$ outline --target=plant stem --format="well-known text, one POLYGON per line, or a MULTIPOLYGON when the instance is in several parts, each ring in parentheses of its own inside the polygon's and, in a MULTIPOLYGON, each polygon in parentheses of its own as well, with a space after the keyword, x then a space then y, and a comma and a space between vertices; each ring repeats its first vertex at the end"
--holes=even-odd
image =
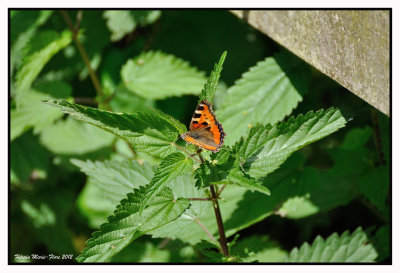
POLYGON ((78 33, 81 21, 82 21, 82 16, 83 12, 84 11, 80 10, 77 12, 76 19, 76 23, 74 29, 75 29, 75 33, 78 33))
POLYGON ((170 238, 166 238, 162 240, 157 247, 159 249, 161 249, 165 247, 172 239, 170 238))
POLYGON ((218 202, 214 187, 213 185, 210 185, 210 190, 212 198, 213 206, 217 222, 219 234, 220 238, 219 239, 220 245, 224 256, 228 257, 229 255, 226 236, 225 235, 224 227, 222 219, 218 202))
POLYGON ((225 183, 218 192, 217 194, 218 198, 220 196, 227 185, 225 183))
POLYGON ((133 155, 134 156, 138 155, 137 154, 134 148, 131 143, 127 140, 124 141, 127 143, 127 144, 133 155))
POLYGON ((185 149, 174 143, 171 143, 171 145, 172 145, 184 152, 192 158, 200 163, 202 163, 201 161, 194 157, 192 157, 194 156, 185 149))
POLYGON ((210 198, 187 198, 188 200, 193 201, 212 201, 212 199, 210 198))
POLYGON ((207 235, 212 241, 216 241, 216 239, 214 237, 203 224, 200 220, 200 219, 196 217, 197 218, 194 218, 195 221, 207 235))
MULTIPOLYGON (((219 236, 219 241, 223 255, 227 257, 229 256, 229 252, 227 244, 227 239, 226 239, 224 227, 218 201, 218 198, 215 191, 214 185, 210 185, 210 191, 214 210, 216 218, 218 228, 219 236)), ((197 152, 197 153, 200 159, 201 163, 204 163, 204 159, 201 154, 201 150, 200 148, 197 152)))
MULTIPOLYGON (((79 29, 75 28, 66 11, 65 10, 61 10, 60 12, 67 24, 72 33, 72 37, 85 64, 89 72, 90 77, 94 86, 98 96, 103 96, 103 93, 104 94, 98 79, 94 71, 91 66, 89 58, 83 46, 79 41, 77 37, 78 35, 77 36, 79 29)), ((78 21, 76 26, 79 27, 79 26, 82 16, 78 10, 78 14, 77 19, 78 21)))
POLYGON ((88 97, 74 97, 74 103, 83 104, 97 105, 96 101, 92 98, 88 97))

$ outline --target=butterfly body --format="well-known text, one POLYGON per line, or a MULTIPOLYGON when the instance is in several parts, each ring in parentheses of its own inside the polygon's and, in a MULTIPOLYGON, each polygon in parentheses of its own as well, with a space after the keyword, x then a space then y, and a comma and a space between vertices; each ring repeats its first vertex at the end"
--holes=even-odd
POLYGON ((217 121, 212 109, 212 105, 208 101, 204 100, 199 103, 193 115, 189 128, 189 132, 185 133, 181 135, 182 139, 189 143, 214 152, 218 152, 222 146, 224 140, 225 134, 221 124, 217 121))

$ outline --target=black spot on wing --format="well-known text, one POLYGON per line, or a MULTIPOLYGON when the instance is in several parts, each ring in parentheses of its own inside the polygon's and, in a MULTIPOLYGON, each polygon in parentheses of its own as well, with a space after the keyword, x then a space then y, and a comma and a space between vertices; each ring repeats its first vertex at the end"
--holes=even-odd
POLYGON ((200 111, 204 110, 204 106, 200 105, 197 107, 197 110, 201 110, 200 111))
POLYGON ((217 122, 215 123, 217 124, 220 134, 220 146, 222 146, 224 140, 225 134, 225 133, 222 127, 221 123, 217 122))
POLYGON ((200 118, 201 116, 201 114, 196 114, 196 112, 193 116, 193 118, 200 118))
POLYGON ((198 124, 198 121, 192 121, 193 124, 198 124))
POLYGON ((208 122, 203 122, 202 125, 207 126, 208 124, 208 122))

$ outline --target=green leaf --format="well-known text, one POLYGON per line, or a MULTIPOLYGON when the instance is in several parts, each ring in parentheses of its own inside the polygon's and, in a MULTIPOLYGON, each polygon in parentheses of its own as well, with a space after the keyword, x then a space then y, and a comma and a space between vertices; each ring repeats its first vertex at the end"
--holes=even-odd
POLYGON ((164 12, 157 26, 157 33, 152 41, 151 47, 163 50, 189 60, 198 67, 207 71, 213 66, 215 61, 219 59, 223 51, 227 50, 232 57, 227 60, 223 75, 223 80, 230 85, 238 78, 245 69, 276 50, 275 44, 265 42, 265 36, 260 32, 248 24, 245 24, 230 12, 210 10, 186 10, 182 12, 164 12), (238 37, 244 37, 240 40, 238 37))
MULTIPOLYGON (((333 166, 327 170, 321 170, 314 167, 306 167, 298 174, 304 182, 297 185, 293 185, 293 192, 289 198, 284 202, 277 212, 281 216, 295 219, 305 217, 316 213, 320 211, 326 211, 339 206, 346 205, 360 194, 359 190, 357 186, 361 177, 364 177, 370 166, 368 162, 368 151, 363 147, 368 141, 372 131, 368 127, 364 129, 355 128, 347 133, 343 142, 340 147, 327 149, 329 156, 334 162, 333 166)), ((377 179, 372 174, 371 179, 377 179)))
POLYGON ((223 66, 222 68, 222 66, 225 60, 228 51, 224 51, 220 58, 218 64, 215 64, 214 69, 210 74, 210 75, 207 80, 201 93, 199 98, 199 102, 203 100, 207 100, 211 103, 213 103, 215 93, 218 87, 218 83, 223 66))
POLYGON ((346 121, 338 109, 331 108, 325 111, 323 110, 316 112, 311 111, 304 115, 300 115, 295 118, 291 117, 288 121, 274 126, 266 125, 268 126, 258 125, 251 129, 249 135, 237 144, 239 150, 238 154, 245 170, 251 177, 260 178, 265 176, 276 169, 295 151, 336 131, 345 126, 346 121))
POLYGON ((187 132, 187 130, 186 126, 178 121, 178 120, 171 116, 166 114, 161 111, 157 109, 153 109, 159 116, 160 118, 164 119, 164 121, 168 123, 175 127, 179 134, 183 134, 181 133, 187 132))
POLYGON ((333 234, 325 240, 319 236, 315 239, 311 246, 307 243, 305 243, 299 248, 301 249, 295 248, 290 252, 287 262, 299 262, 303 263, 312 262, 326 263, 328 262, 345 263, 368 262, 374 262, 377 256, 377 252, 369 241, 366 234, 362 230, 360 227, 351 234, 347 231, 340 236, 336 233, 333 234))
MULTIPOLYGON (((42 103, 42 100, 54 98, 54 95, 46 91, 43 85, 38 85, 38 90, 30 90, 24 95, 24 99, 20 103, 19 108, 11 110, 11 124, 10 137, 12 141, 26 131, 33 127, 34 131, 34 135, 40 133, 51 125, 56 120, 63 116, 61 112, 42 103)), ((69 96, 71 92, 70 86, 58 81, 54 86, 61 89, 64 88, 61 92, 65 95, 69 96)))
MULTIPOLYGON (((153 238, 167 238, 178 239, 184 242, 187 242, 194 245, 202 240, 209 240, 206 233, 201 228, 200 223, 204 224, 212 234, 217 234, 217 229, 214 211, 210 202, 192 201, 189 209, 184 212, 180 217, 162 227, 150 232, 153 238)), ((207 197, 206 193, 202 190, 198 190, 195 186, 195 180, 193 175, 186 175, 184 176, 180 176, 170 182, 169 185, 173 190, 175 196, 186 198, 202 198, 207 197)), ((220 209, 232 209, 232 207, 226 207, 225 204, 220 209)), ((227 210, 221 212, 225 217, 227 210)))
POLYGON ((368 200, 372 204, 377 207, 379 211, 381 211, 386 219, 390 219, 390 209, 387 200, 389 192, 390 182, 390 171, 388 165, 380 166, 376 168, 370 170, 363 174, 358 181, 358 186, 361 192, 368 200))
POLYGON ((147 163, 140 164, 135 161, 131 160, 115 161, 117 160, 96 161, 94 162, 89 160, 85 161, 75 159, 71 159, 72 163, 88 176, 88 180, 84 188, 81 192, 78 198, 78 205, 81 211, 88 219, 91 227, 98 228, 100 224, 104 223, 109 215, 111 215, 119 201, 135 188, 148 184, 154 175, 152 167, 147 163))
POLYGON ((140 187, 139 189, 135 189, 133 193, 128 194, 127 199, 122 200, 114 213, 114 216, 109 217, 109 222, 101 226, 100 231, 93 233, 92 238, 87 241, 88 247, 82 251, 81 255, 77 258, 78 262, 100 262, 109 261, 110 258, 119 252, 137 238, 150 231, 162 226, 175 219, 185 211, 189 205, 189 201, 184 199, 174 199, 171 188, 165 188, 158 193, 151 203, 139 215, 139 209, 147 193, 145 187, 140 187))
MULTIPOLYGON (((290 197, 305 194, 303 193, 308 191, 302 189, 312 186, 315 182, 309 178, 315 179, 311 176, 301 177, 297 170, 303 167, 304 161, 304 156, 299 153, 294 153, 283 165, 283 166, 263 179, 263 185, 267 187, 272 192, 271 196, 267 197, 263 194, 258 192, 251 193, 243 188, 243 191, 232 189, 232 192, 229 192, 233 186, 226 187, 223 193, 223 198, 230 202, 228 197, 235 201, 234 207, 224 219, 225 229, 228 234, 233 234, 258 222, 275 213, 279 208, 282 203, 290 197), (251 206, 251 210, 247 209, 251 206), (309 182, 311 185, 307 186, 309 182), (227 196, 224 194, 230 194, 227 196)), ((220 206, 225 208, 225 204, 220 206)))
POLYGON ((242 262, 282 262, 287 257, 287 253, 278 246, 267 237, 269 236, 251 236, 237 242, 232 248, 231 255, 236 256, 240 258, 242 262))
POLYGON ((107 10, 109 11, 104 11, 103 16, 107 21, 107 26, 111 32, 111 41, 117 41, 124 37, 127 34, 135 30, 136 27, 139 23, 141 26, 145 26, 154 22, 160 17, 162 11, 156 10, 137 10, 133 11, 123 10, 107 10))
POLYGON ((272 57, 267 58, 251 68, 228 90, 221 107, 216 113, 219 120, 223 125, 227 136, 225 143, 231 145, 247 132, 249 128, 258 123, 265 124, 274 124, 290 114, 302 99, 302 95, 307 92, 308 88, 307 66, 296 57, 286 52, 283 52, 272 57))
POLYGON ((217 164, 213 165, 208 162, 206 162, 199 167, 196 171, 197 187, 202 188, 207 187, 211 184, 233 184, 238 186, 243 187, 253 192, 255 190, 265 194, 270 195, 270 191, 258 181, 252 178, 245 174, 237 167, 232 167, 234 160, 230 160, 223 164, 217 164))
POLYGON ((303 196, 296 196, 288 198, 282 205, 276 213, 281 216, 284 217, 294 219, 298 219, 306 217, 314 214, 318 212, 321 209, 310 200, 310 194, 306 194, 303 196))
POLYGON ((70 114, 74 118, 95 125, 120 137, 130 142, 137 151, 161 157, 169 155, 175 151, 174 142, 178 139, 178 134, 182 133, 184 126, 177 121, 172 117, 159 111, 145 112, 141 112, 133 114, 115 113, 70 103, 64 100, 49 100, 47 103, 60 107, 62 112, 70 114))
POLYGON ((146 186, 147 192, 146 196, 142 203, 142 209, 152 200, 154 196, 158 194, 163 188, 167 186, 169 182, 175 179, 180 176, 187 175, 193 168, 193 160, 188 158, 181 153, 175 153, 165 157, 158 167, 153 178, 150 183, 146 186))
POLYGON ((24 48, 29 45, 36 33, 38 27, 44 24, 52 14, 54 12, 51 10, 32 10, 20 12, 11 18, 10 27, 11 44, 10 61, 10 69, 11 73, 22 64, 23 59, 25 55, 24 52, 24 48))
MULTIPOLYGON (((32 32, 32 29, 35 30, 41 25, 47 21, 48 17, 54 12, 50 10, 22 10, 24 11, 18 10, 19 11, 14 10, 14 15, 10 17, 10 42, 12 45, 16 43, 21 36, 28 32, 32 32)), ((25 40, 28 41, 29 39, 25 40)), ((28 36, 31 37, 33 36, 28 36)))
POLYGON ((369 155, 369 151, 364 147, 368 141, 372 131, 368 127, 363 129, 355 128, 349 131, 346 135, 342 144, 338 147, 327 149, 327 152, 334 163, 330 169, 326 170, 321 170, 314 167, 306 167, 303 172, 305 176, 305 181, 316 181, 311 185, 304 188, 302 194, 298 194, 297 197, 291 198, 283 205, 279 212, 286 217, 295 218, 304 217, 312 214, 318 211, 326 211, 336 207, 345 205, 361 194, 357 186, 359 179, 364 176, 371 166, 368 159, 369 155))
POLYGON ((150 51, 142 54, 133 59, 128 60, 121 70, 121 76, 126 87, 131 91, 145 98, 154 99, 162 99, 173 96, 180 96, 189 94, 198 95, 205 80, 204 74, 192 67, 186 62, 172 55, 169 55, 158 51, 154 52, 150 51))
POLYGON ((115 95, 110 102, 110 106, 113 111, 116 112, 130 113, 139 112, 150 111, 155 105, 154 101, 143 98, 131 92, 124 86, 120 85, 115 91, 115 95))
MULTIPOLYGON (((272 192, 271 196, 267 197, 262 193, 256 192, 252 193, 245 188, 234 185, 230 185, 225 188, 222 194, 223 202, 220 207, 223 218, 227 236, 230 236, 238 231, 246 228, 262 220, 271 215, 274 215, 284 201, 291 197, 306 195, 309 191, 315 189, 318 185, 319 181, 319 176, 317 171, 307 170, 306 173, 298 173, 298 170, 303 168, 304 158, 300 153, 295 153, 285 162, 283 166, 270 175, 263 181, 263 185, 269 188, 272 192)), ((218 231, 212 206, 206 202, 192 201, 190 209, 183 214, 176 220, 152 232, 153 237, 158 237, 163 238, 167 237, 176 238, 194 245, 201 240, 210 240, 197 222, 198 221, 208 229, 210 233, 217 237, 218 231)), ((172 181, 169 185, 174 189, 174 193, 178 196, 187 197, 208 197, 203 191, 197 190, 194 186, 196 182, 193 178, 185 176, 172 181)), ((336 197, 340 198, 340 192, 348 188, 342 188, 348 184, 348 180, 346 180, 337 191, 336 197)), ((329 184, 325 188, 328 190, 335 187, 337 181, 329 181, 329 184)), ((313 202, 314 193, 309 197, 313 202)))
POLYGON ((160 191, 169 183, 174 180, 185 174, 192 169, 192 160, 186 158, 181 153, 176 153, 167 157, 162 161, 155 174, 150 166, 146 163, 140 164, 134 161, 127 160, 123 161, 108 161, 102 162, 98 161, 94 162, 88 161, 72 160, 72 163, 77 166, 85 173, 89 176, 92 183, 102 190, 102 199, 97 200, 99 203, 103 199, 111 199, 112 204, 116 205, 118 201, 122 199, 127 193, 140 186, 146 185, 146 197, 142 202, 143 207, 160 191))
POLYGON ((146 154, 135 151, 135 154, 130 144, 124 140, 120 138, 118 138, 115 142, 113 146, 113 152, 110 159, 113 160, 117 160, 122 161, 128 159, 135 159, 138 163, 146 162, 153 166, 157 166, 161 161, 161 158, 146 154))
POLYGON ((23 200, 21 203, 21 208, 24 213, 31 218, 34 227, 39 229, 43 227, 43 226, 54 225, 56 220, 56 216, 55 213, 47 204, 43 203, 37 208, 27 200, 23 200))
MULTIPOLYGON (((333 168, 327 171, 322 171, 318 172, 318 170, 314 168, 310 168, 310 174, 314 173, 317 180, 318 184, 311 188, 309 194, 305 194, 304 196, 310 204, 302 204, 309 207, 309 214, 314 213, 316 205, 320 211, 327 211, 336 207, 346 205, 356 198, 360 194, 357 188, 357 180, 359 175, 363 173, 363 169, 359 170, 358 175, 355 173, 339 173, 337 168, 333 168)), ((350 165, 355 165, 358 163, 352 159, 348 161, 350 165)), ((363 158, 357 157, 360 161, 363 158)))
MULTIPOLYGON (((262 194, 256 193, 247 193, 243 196, 240 204, 225 223, 225 228, 227 233, 240 230, 249 226, 271 215, 278 214, 282 217, 297 219, 345 205, 355 199, 360 193, 357 184, 360 177, 367 172, 370 167, 368 160, 368 151, 363 147, 358 147, 353 149, 349 149, 344 145, 345 148, 328 149, 328 155, 334 163, 332 168, 327 170, 323 170, 310 166, 304 166, 304 157, 301 152, 296 152, 289 157, 282 166, 262 179, 264 185, 268 187, 271 191, 271 197, 265 198, 262 194), (252 207, 251 212, 246 208, 252 207)), ((352 135, 351 130, 348 134, 352 135)), ((344 143, 347 143, 346 137, 344 143)))
POLYGON ((17 184, 26 183, 31 177, 35 179, 43 179, 47 177, 47 170, 49 166, 49 154, 46 150, 38 141, 36 137, 29 132, 28 132, 23 135, 15 140, 11 142, 10 153, 10 163, 11 181, 13 184, 17 184))
MULTIPOLYGON (((80 27, 79 38, 89 56, 89 59, 93 61, 93 56, 97 55, 101 58, 106 47, 110 45, 110 41, 106 37, 110 37, 110 33, 108 29, 105 21, 103 17, 103 10, 85 10, 83 13, 83 19, 81 22, 80 27)), ((71 11, 70 17, 73 18, 74 15, 77 14, 77 11, 71 11)), ((87 69, 85 65, 84 67, 85 71, 87 69)))
POLYGON ((256 181, 256 180, 245 176, 242 172, 242 171, 237 168, 235 168, 231 170, 227 179, 229 184, 231 183, 249 189, 251 192, 258 191, 267 195, 270 195, 270 190, 266 187, 262 185, 260 181, 256 181))
POLYGON ((53 30, 45 30, 39 32, 35 35, 34 39, 31 39, 28 44, 24 47, 24 54, 28 56, 33 54, 43 49, 48 45, 53 42, 55 42, 58 38, 59 40, 59 33, 53 30))
POLYGON ((246 188, 253 192, 255 190, 265 194, 270 195, 269 190, 258 181, 243 172, 238 161, 233 152, 227 149, 225 149, 215 154, 211 154, 209 162, 208 159, 205 163, 200 165, 200 168, 196 169, 195 176, 197 180, 196 185, 198 188, 202 188, 209 187, 210 184, 228 184, 235 185, 246 188))
MULTIPOLYGON (((47 94, 54 98, 61 98, 65 99, 69 98, 72 94, 72 89, 71 85, 63 81, 59 80, 54 80, 50 81, 42 81, 34 85, 33 88, 38 91, 42 93, 47 94)), ((46 109, 50 109, 47 106, 46 109)))
POLYGON ((353 150, 364 146, 369 140, 372 134, 372 130, 369 126, 364 128, 355 128, 351 130, 347 133, 343 142, 341 146, 341 149, 348 150, 353 150))
POLYGON ((102 191, 103 198, 107 198, 113 200, 114 208, 118 201, 119 201, 125 197, 127 193, 132 192, 134 188, 138 188, 147 184, 150 182, 154 174, 153 170, 149 164, 145 162, 140 164, 133 160, 115 161, 111 161, 107 160, 103 162, 99 161, 92 162, 91 160, 84 161, 73 159, 70 161, 89 177, 91 182, 102 191))
POLYGON ((219 251, 218 250, 218 246, 207 241, 201 241, 201 242, 195 245, 194 248, 195 250, 205 256, 209 262, 218 263, 226 262, 227 261, 223 254, 219 251))
POLYGON ((233 167, 234 157, 232 160, 225 162, 221 164, 213 164, 208 161, 200 165, 200 167, 196 169, 195 174, 197 180, 196 187, 201 188, 209 187, 210 184, 218 184, 218 183, 222 184, 227 183, 227 179, 229 172, 233 167))
POLYGON ((391 253, 390 247, 391 243, 390 242, 391 234, 391 230, 389 226, 385 225, 386 226, 382 226, 377 230, 372 239, 372 242, 379 255, 377 259, 375 259, 379 262, 383 261, 389 257, 390 257, 391 253))
POLYGON ((132 9, 131 14, 135 19, 137 21, 138 21, 141 26, 144 27, 157 21, 160 17, 162 13, 161 10, 133 10, 132 9))
POLYGON ((168 250, 164 249, 161 249, 154 244, 152 241, 136 241, 132 243, 127 247, 119 253, 112 258, 111 263, 117 262, 118 263, 166 263, 170 262, 170 257, 172 253, 168 250))
MULTIPOLYGON (((130 187, 124 186, 129 183, 132 183, 134 187, 145 184, 151 181, 153 173, 148 164, 144 163, 142 170, 135 161, 124 160, 126 161, 86 162, 73 160, 73 164, 78 164, 85 173, 89 176, 89 180, 83 191, 78 199, 79 206, 83 214, 87 216, 93 228, 106 221, 106 217, 112 213, 116 204, 117 195, 121 195, 130 187), (143 172, 143 176, 139 174, 143 172), (109 193, 112 189, 113 193, 109 193)), ((212 232, 217 232, 217 228, 213 209, 210 203, 204 202, 192 201, 190 208, 183 213, 180 217, 164 226, 149 232, 154 237, 167 238, 177 238, 183 241, 196 243, 203 239, 207 239, 207 236, 196 221, 196 217, 207 215, 207 225, 212 226, 212 232)), ((167 183, 173 190, 174 196, 186 198, 201 197, 207 197, 203 190, 198 190, 194 187, 195 182, 192 175, 176 176, 176 178, 167 183)), ((227 206, 223 212, 226 213, 228 209, 232 210, 234 206, 227 206)))
POLYGON ((51 253, 55 255, 60 255, 67 253, 76 254, 71 238, 68 216, 71 215, 71 211, 74 203, 76 190, 72 190, 71 181, 67 184, 51 183, 48 179, 43 183, 35 183, 35 190, 31 191, 23 197, 23 195, 19 195, 22 199, 20 204, 22 212, 24 216, 24 222, 26 222, 25 236, 34 236, 36 244, 41 244, 51 253))
POLYGON ((100 225, 107 221, 108 216, 112 215, 117 203, 108 198, 105 194, 103 190, 96 185, 89 176, 85 185, 79 194, 77 201, 77 206, 81 214, 85 216, 87 220, 89 227, 95 229, 99 229, 100 225))
POLYGON ((25 64, 21 68, 16 74, 15 89, 17 93, 16 98, 18 108, 26 94, 34 81, 47 62, 58 52, 65 47, 71 42, 72 38, 71 32, 67 31, 63 31, 57 40, 52 42, 42 49, 28 56, 27 56, 25 64))
POLYGON ((43 131, 40 137, 41 142, 51 151, 56 154, 67 155, 81 155, 98 150, 102 148, 110 146, 116 137, 111 134, 92 125, 83 123, 72 118, 68 117, 67 119, 58 121, 57 123, 43 131))
MULTIPOLYGON (((153 237, 162 238, 168 237, 174 239, 178 239, 193 245, 203 240, 206 240, 218 244, 218 242, 210 239, 201 227, 203 226, 216 238, 218 238, 218 228, 215 219, 215 214, 211 202, 191 201, 191 207, 178 218, 174 221, 166 225, 151 232, 153 237)), ((258 193, 251 193, 245 188, 234 185, 229 185, 224 190, 221 196, 223 200, 220 207, 226 229, 227 236, 231 236, 237 232, 237 226, 226 226, 230 219, 237 210, 238 207, 242 207, 240 203, 250 196, 255 195, 257 199, 267 200, 264 194, 258 193)), ((201 198, 208 197, 204 191, 196 189, 195 184, 196 182, 193 176, 181 176, 168 184, 174 189, 175 195, 187 198, 197 197, 201 198)), ((247 205, 244 209, 248 212, 244 215, 252 214, 253 208, 250 212, 247 205)), ((241 214, 239 218, 247 218, 241 214)), ((249 226, 247 225, 241 228, 249 226)), ((238 219, 241 224, 242 222, 238 219)))
POLYGON ((117 41, 121 39, 127 34, 133 31, 136 27, 136 23, 130 14, 130 11, 126 10, 107 10, 109 11, 104 11, 103 16, 107 21, 107 26, 111 32, 111 38, 110 36, 111 41, 117 41))

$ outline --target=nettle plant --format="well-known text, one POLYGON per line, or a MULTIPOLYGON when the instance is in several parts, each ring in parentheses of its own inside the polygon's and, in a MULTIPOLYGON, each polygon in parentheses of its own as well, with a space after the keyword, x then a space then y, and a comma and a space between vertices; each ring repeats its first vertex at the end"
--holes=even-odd
MULTIPOLYGON (((114 213, 87 242, 87 246, 77 258, 78 262, 106 262, 142 235, 147 234, 155 238, 166 238, 177 239, 194 246, 212 262, 249 262, 256 261, 254 242, 238 250, 234 246, 238 238, 237 232, 275 213, 285 214, 290 212, 290 204, 281 205, 290 196, 298 196, 295 206, 302 206, 309 210, 318 211, 304 195, 308 190, 317 188, 312 170, 308 169, 295 176, 289 176, 302 166, 303 159, 296 151, 307 145, 331 134, 346 125, 346 119, 339 109, 332 108, 290 117, 283 121, 299 103, 307 89, 307 67, 296 58, 285 51, 258 63, 222 95, 215 114, 226 133, 225 142, 220 151, 214 153, 186 143, 180 136, 187 132, 186 126, 171 116, 156 109, 133 113, 118 113, 83 106, 60 99, 49 99, 46 103, 56 106, 74 118, 96 126, 114 134, 129 143, 135 152, 162 159, 154 169, 147 161, 138 162, 134 160, 84 161, 73 159, 72 163, 79 167, 101 191, 105 199, 113 200, 116 206, 114 213), (288 183, 280 183, 289 177, 292 181, 288 183)), ((184 62, 172 56, 159 52, 147 52, 128 62, 122 69, 121 75, 126 86, 145 96, 163 97, 184 94, 195 72, 184 62), (171 78, 179 80, 174 89, 160 83, 158 95, 146 91, 152 80, 144 75, 156 77, 166 71, 174 74, 171 78), (185 73, 177 71, 176 67, 185 67, 185 73)), ((351 234, 347 231, 340 236, 335 233, 325 240, 318 236, 311 246, 306 242, 300 249, 295 248, 288 254, 274 254, 277 262, 346 262, 373 261, 377 255, 371 244, 367 242, 366 234, 359 228, 351 234)), ((198 101, 206 100, 213 105, 215 92, 221 90, 218 83, 227 52, 224 52, 205 84, 198 101)))

